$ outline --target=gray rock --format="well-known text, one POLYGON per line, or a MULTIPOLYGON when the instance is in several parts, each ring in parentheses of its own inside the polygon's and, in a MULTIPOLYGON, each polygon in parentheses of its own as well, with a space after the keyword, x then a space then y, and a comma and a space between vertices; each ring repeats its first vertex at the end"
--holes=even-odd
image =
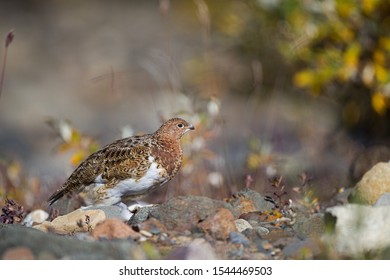
POLYGON ((167 257, 167 259, 174 260, 212 260, 217 259, 216 253, 213 248, 206 240, 201 238, 195 239, 187 246, 180 247, 171 252, 167 257))
POLYGON ((256 226, 255 228, 254 226, 254 229, 259 236, 262 237, 265 235, 269 234, 270 230, 265 227, 260 226, 256 226))
POLYGON ((390 193, 386 193, 384 194, 378 199, 374 205, 374 207, 383 206, 390 206, 390 193))
POLYGON ((306 240, 300 240, 296 242, 293 242, 283 248, 282 252, 287 258, 300 259, 313 259, 314 256, 320 254, 321 250, 319 246, 313 240, 309 239, 304 239, 306 240))
POLYGON ((61 236, 50 233, 45 233, 35 229, 26 227, 19 225, 12 225, 0 224, 0 256, 2 256, 10 249, 17 247, 26 247, 34 254, 35 258, 40 259, 52 258, 57 259, 145 259, 146 257, 144 253, 137 244, 129 240, 113 241, 96 241, 94 242, 82 241, 72 237, 61 236))
POLYGON ((261 211, 272 210, 275 206, 274 204, 266 200, 263 196, 256 192, 250 189, 243 189, 233 195, 229 202, 233 210, 232 209, 233 214, 237 217, 244 213, 252 212, 257 211, 261 211))
POLYGON ((150 212, 152 208, 159 207, 158 205, 155 205, 151 206, 146 206, 141 208, 129 219, 128 224, 131 225, 137 225, 142 223, 146 221, 149 217, 150 212))
POLYGON ((296 217, 296 220, 292 227, 295 233, 296 233, 299 238, 304 239, 308 237, 318 237, 325 233, 325 226, 324 215, 320 213, 316 214, 312 214, 298 213, 296 217))
POLYGON ((229 239, 231 243, 237 244, 241 244, 245 246, 245 247, 249 246, 250 243, 247 237, 243 234, 239 232, 231 232, 229 235, 229 239))
POLYGON ((150 217, 154 217, 165 225, 168 230, 175 230, 180 231, 191 230, 198 226, 199 222, 206 220, 210 216, 214 214, 220 208, 227 208, 231 211, 231 206, 223 201, 215 200, 206 197, 198 196, 178 196, 180 197, 175 197, 164 203, 150 208, 149 213, 150 217))
POLYGON ((109 206, 94 206, 88 207, 88 210, 102 210, 105 214, 107 219, 118 218, 116 219, 124 220, 123 213, 123 208, 120 207, 116 205, 113 205, 109 206))

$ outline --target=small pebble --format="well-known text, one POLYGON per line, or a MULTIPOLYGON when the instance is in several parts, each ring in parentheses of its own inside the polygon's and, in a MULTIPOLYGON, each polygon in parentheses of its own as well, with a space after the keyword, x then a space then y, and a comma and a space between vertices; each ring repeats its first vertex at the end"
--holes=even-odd
POLYGON ((246 230, 246 229, 250 229, 253 228, 249 222, 243 219, 238 219, 234 221, 237 228, 238 232, 242 232, 246 230))
POLYGON ((254 228, 254 229, 259 236, 263 236, 269 234, 269 229, 268 229, 264 227, 258 226, 254 228))
POLYGON ((22 224, 28 227, 32 227, 35 224, 40 224, 47 220, 47 219, 49 216, 49 214, 43 210, 39 209, 37 209, 28 214, 23 221, 22 224))
POLYGON ((229 237, 230 241, 235 244, 241 244, 245 246, 245 247, 249 246, 249 241, 247 237, 243 234, 239 232, 230 232, 229 237))

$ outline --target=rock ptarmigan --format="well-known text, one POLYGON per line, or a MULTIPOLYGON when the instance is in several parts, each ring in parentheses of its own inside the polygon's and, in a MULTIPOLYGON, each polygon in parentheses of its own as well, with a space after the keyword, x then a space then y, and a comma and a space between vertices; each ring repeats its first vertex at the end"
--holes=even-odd
POLYGON ((146 194, 164 184, 174 177, 177 173, 181 165, 183 152, 180 143, 181 137, 187 132, 195 127, 181 118, 172 118, 165 122, 155 133, 129 137, 118 140, 105 146, 88 157, 78 166, 66 181, 63 186, 54 193, 48 200, 50 205, 65 195, 71 193, 78 193, 87 206, 92 205, 100 206, 103 205, 112 205, 121 203, 122 198, 136 198, 146 194))

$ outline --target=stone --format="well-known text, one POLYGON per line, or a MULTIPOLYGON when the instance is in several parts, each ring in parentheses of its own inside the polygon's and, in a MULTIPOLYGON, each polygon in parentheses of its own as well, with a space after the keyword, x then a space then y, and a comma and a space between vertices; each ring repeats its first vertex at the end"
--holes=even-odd
POLYGON ((283 248, 282 252, 285 256, 286 257, 290 259, 312 259, 317 255, 321 253, 321 250, 318 244, 311 239, 307 239, 303 240, 300 240, 289 244, 283 248))
POLYGON ((198 224, 199 228, 200 228, 209 234, 216 239, 227 240, 232 232, 237 230, 236 226, 234 222, 234 217, 230 210, 225 208, 217 209, 216 213, 210 216, 203 221, 198 224))
POLYGON ((390 193, 385 193, 375 202, 374 207, 385 206, 390 206, 390 193))
POLYGON ((230 232, 229 237, 230 242, 236 244, 241 244, 246 247, 248 247, 250 244, 249 239, 243 234, 239 232, 230 232))
POLYGON ((250 229, 253 228, 249 222, 243 219, 238 219, 234 221, 238 232, 242 232, 246 230, 246 229, 250 229))
POLYGON ((326 219, 330 221, 329 227, 334 227, 334 232, 326 234, 323 238, 331 247, 336 249, 339 253, 347 255, 354 256, 375 250, 380 250, 390 246, 390 241, 389 237, 390 233, 390 206, 371 207, 367 205, 351 204, 341 206, 337 206, 326 209, 326 219))
POLYGON ((109 206, 103 205, 101 206, 92 206, 88 207, 88 210, 100 210, 104 212, 107 219, 119 219, 123 221, 128 221, 131 216, 129 210, 125 207, 121 207, 117 205, 111 205, 109 206))
POLYGON ((234 194, 229 198, 228 203, 232 206, 233 214, 237 217, 242 214, 251 212, 262 211, 272 210, 275 205, 267 200, 257 192, 249 189, 245 189, 234 194))
POLYGON ((304 213, 302 213, 298 212, 295 218, 295 222, 292 226, 293 229, 299 238, 304 239, 310 237, 314 238, 320 236, 325 233, 326 225, 325 227, 324 215, 321 213, 310 214, 304 213))
POLYGON ((9 249, 5 251, 1 258, 4 260, 34 260, 35 258, 34 254, 32 252, 29 248, 21 246, 16 247, 10 248, 9 249))
POLYGON ((109 239, 107 240, 116 239, 125 239, 130 238, 134 240, 140 240, 141 234, 135 231, 129 226, 122 221, 118 219, 107 219, 97 225, 92 231, 92 236, 96 239, 109 239))
POLYGON ((153 207, 157 208, 161 207, 158 205, 154 205, 152 206, 148 206, 142 207, 132 215, 128 222, 129 225, 137 225, 142 223, 146 221, 149 217, 150 212, 153 207))
POLYGON ((265 235, 269 234, 270 230, 265 227, 259 226, 255 226, 257 227, 254 227, 255 232, 261 237, 263 237, 265 235))
POLYGON ((167 230, 164 224, 163 224, 158 220, 157 219, 152 217, 141 224, 138 225, 139 230, 141 230, 149 232, 154 235, 158 235, 162 233, 166 233, 167 231, 167 230))
POLYGON ((70 236, 65 236, 49 233, 45 233, 35 229, 16 224, 0 224, 0 256, 2 256, 11 249, 21 247, 28 248, 36 259, 88 259, 95 260, 99 259, 106 260, 131 259, 145 259, 146 255, 139 245, 131 240, 99 241, 82 241, 70 236))
MULTIPOLYGON (((180 197, 175 197, 160 205, 157 205, 149 209, 149 217, 153 217, 160 221, 169 231, 174 230, 180 232, 195 230, 198 228, 198 224, 214 214, 220 208, 226 208, 230 210, 230 205, 222 201, 211 199, 207 197, 197 196, 178 196, 180 197)), ((136 214, 133 216, 137 216, 137 212, 136 214)))
POLYGON ((39 209, 38 209, 29 213, 24 219, 22 223, 24 225, 30 227, 34 225, 35 224, 40 224, 47 220, 49 216, 49 215, 46 211, 39 209))
POLYGON ((172 260, 213 260, 217 259, 216 253, 213 248, 205 239, 201 238, 197 238, 192 241, 189 245, 180 247, 172 251, 165 259, 172 260))
POLYGON ((384 193, 390 192, 390 163, 386 162, 387 163, 381 162, 373 166, 369 171, 365 173, 360 181, 356 184, 355 188, 350 197, 350 201, 360 203, 373 205, 384 193))
POLYGON ((78 209, 70 213, 56 218, 51 222, 46 221, 38 225, 32 227, 34 228, 46 232, 50 231, 59 234, 69 234, 79 232, 86 232, 91 231, 95 228, 97 224, 105 220, 106 218, 105 213, 101 210, 86 210, 78 209))

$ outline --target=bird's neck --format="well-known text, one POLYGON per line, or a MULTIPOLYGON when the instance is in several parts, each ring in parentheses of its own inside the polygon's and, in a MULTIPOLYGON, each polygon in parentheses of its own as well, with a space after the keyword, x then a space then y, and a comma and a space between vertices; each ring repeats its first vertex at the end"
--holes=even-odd
POLYGON ((182 151, 179 139, 165 138, 156 138, 156 144, 153 149, 153 154, 157 156, 163 163, 164 166, 166 167, 169 174, 176 174, 180 167, 182 160, 182 151))

